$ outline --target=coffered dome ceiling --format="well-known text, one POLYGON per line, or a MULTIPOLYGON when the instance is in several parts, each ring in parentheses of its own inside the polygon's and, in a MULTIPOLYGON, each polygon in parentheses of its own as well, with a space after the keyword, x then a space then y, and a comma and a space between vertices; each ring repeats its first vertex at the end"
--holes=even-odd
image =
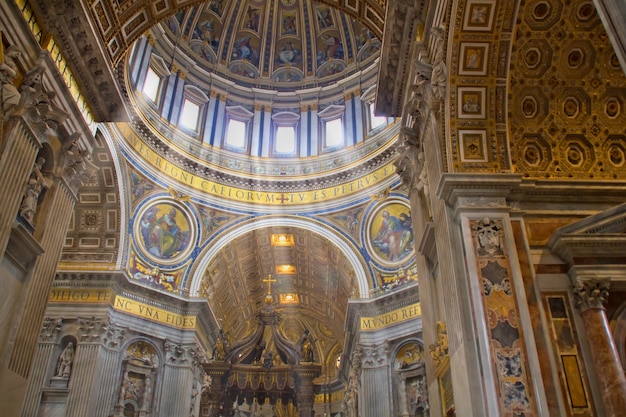
POLYGON ((336 9, 320 3, 283 0, 268 2, 264 0, 252 0, 233 2, 214 0, 181 12, 167 20, 167 34, 175 44, 195 59, 197 65, 215 71, 220 75, 244 85, 281 90, 290 90, 327 85, 356 72, 364 66, 371 65, 380 48, 380 42, 368 28, 336 9))

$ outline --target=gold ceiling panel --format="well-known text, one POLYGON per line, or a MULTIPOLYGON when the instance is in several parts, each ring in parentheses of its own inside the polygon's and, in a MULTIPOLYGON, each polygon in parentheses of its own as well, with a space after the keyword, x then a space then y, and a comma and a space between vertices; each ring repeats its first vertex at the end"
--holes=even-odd
POLYGON ((520 9, 511 59, 508 102, 510 147, 514 170, 532 178, 622 178, 626 173, 626 115, 623 110, 626 97, 626 79, 592 2, 587 0, 582 0, 565 3, 555 0, 538 0, 525 3, 520 9))

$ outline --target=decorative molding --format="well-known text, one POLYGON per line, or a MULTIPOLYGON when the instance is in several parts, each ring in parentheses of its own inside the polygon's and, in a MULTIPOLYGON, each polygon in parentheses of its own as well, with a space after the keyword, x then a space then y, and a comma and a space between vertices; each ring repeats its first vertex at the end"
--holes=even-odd
POLYGON ((91 318, 78 318, 79 330, 79 343, 99 343, 104 332, 106 328, 106 324, 103 320, 98 318, 93 317, 91 318))
POLYGON ((449 356, 449 348, 447 332, 447 327, 445 323, 446 322, 438 321, 436 327, 437 336, 437 341, 435 344, 431 344, 429 348, 430 350, 430 355, 435 367, 439 367, 443 363, 445 358, 449 356))
POLYGON ((164 346, 166 353, 166 364, 176 366, 184 366, 188 367, 194 364, 202 363, 201 355, 199 356, 197 345, 190 345, 178 344, 167 340, 164 342, 164 346))
POLYGON ((105 330, 102 339, 103 344, 106 348, 118 350, 124 342, 126 336, 126 329, 118 326, 113 323, 109 320, 104 329, 105 330))
POLYGON ((388 363, 389 347, 387 342, 384 342, 378 345, 368 345, 370 346, 360 345, 362 356, 362 368, 375 368, 386 365, 388 363))
POLYGON ((610 282, 607 280, 598 281, 594 280, 577 280, 573 290, 575 306, 583 312, 589 309, 595 308, 596 309, 603 309, 608 300, 610 282))
POLYGON ((48 343, 52 343, 56 342, 56 338, 58 333, 61 329, 63 320, 62 318, 54 318, 46 317, 43 322, 43 323, 39 338, 40 342, 48 343))

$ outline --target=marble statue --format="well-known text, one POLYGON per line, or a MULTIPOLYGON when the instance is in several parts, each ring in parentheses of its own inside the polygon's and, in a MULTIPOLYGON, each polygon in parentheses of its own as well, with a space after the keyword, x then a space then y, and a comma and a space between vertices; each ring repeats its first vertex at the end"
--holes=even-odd
POLYGON ((59 357, 57 364, 55 376, 63 378, 69 378, 72 368, 74 357, 75 352, 73 343, 69 342, 59 357))

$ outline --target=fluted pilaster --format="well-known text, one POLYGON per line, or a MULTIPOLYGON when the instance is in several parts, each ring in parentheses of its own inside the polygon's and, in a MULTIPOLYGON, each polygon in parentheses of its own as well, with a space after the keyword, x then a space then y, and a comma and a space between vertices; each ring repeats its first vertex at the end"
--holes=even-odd
POLYGON ((0 157, 0 178, 2 178, 2 199, 0 199, 0 256, 4 256, 12 227, 18 212, 29 176, 30 176, 37 153, 41 145, 35 135, 29 128, 24 119, 20 117, 13 117, 5 134, 6 139, 0 138, 0 140, 6 141, 0 157))
POLYGON ((56 341, 57 334, 61 327, 62 320, 47 318, 44 322, 40 335, 39 342, 33 364, 30 378, 22 410, 21 417, 37 417, 41 398, 39 394, 42 388, 46 383, 47 372, 56 341))
POLYGON ((103 348, 99 350, 97 361, 97 368, 95 374, 94 384, 91 396, 93 400, 89 408, 90 411, 88 415, 95 417, 106 417, 111 415, 111 408, 118 392, 118 381, 119 377, 118 373, 120 350, 126 331, 109 322, 106 326, 104 335, 102 341, 103 348))
POLYGON ((9 358, 9 369, 25 378, 29 375, 30 367, 36 346, 38 330, 43 318, 50 290, 60 256, 66 232, 73 212, 75 200, 73 195, 63 180, 57 180, 48 193, 44 216, 40 217, 41 223, 45 227, 40 236, 40 244, 45 252, 38 257, 33 267, 27 286, 23 304, 23 309, 19 314, 15 342, 9 358))
POLYGON ((388 347, 386 343, 379 345, 362 347, 363 356, 362 358, 361 381, 361 387, 359 395, 358 414, 359 417, 372 417, 389 416, 393 415, 391 400, 391 392, 389 372, 388 347))
POLYGON ((165 342, 166 356, 166 364, 164 369, 163 386, 168 388, 162 391, 160 402, 161 415, 168 416, 189 416, 191 413, 191 398, 194 379, 193 367, 195 360, 196 350, 193 346, 185 345, 180 345, 169 342, 165 342))
POLYGON ((92 388, 96 375, 96 371, 100 366, 98 359, 98 354, 101 348, 100 341, 100 337, 105 325, 101 320, 95 319, 79 319, 79 325, 80 335, 78 345, 76 349, 74 362, 68 388, 70 392, 68 399, 67 417, 82 417, 90 415, 89 410, 92 388))
POLYGON ((620 417, 626 415, 626 377, 613 339, 605 312, 604 307, 608 297, 609 281, 585 281, 579 280, 574 289, 574 295, 577 307, 580 308, 592 357, 599 389, 601 393, 607 417, 620 417))

